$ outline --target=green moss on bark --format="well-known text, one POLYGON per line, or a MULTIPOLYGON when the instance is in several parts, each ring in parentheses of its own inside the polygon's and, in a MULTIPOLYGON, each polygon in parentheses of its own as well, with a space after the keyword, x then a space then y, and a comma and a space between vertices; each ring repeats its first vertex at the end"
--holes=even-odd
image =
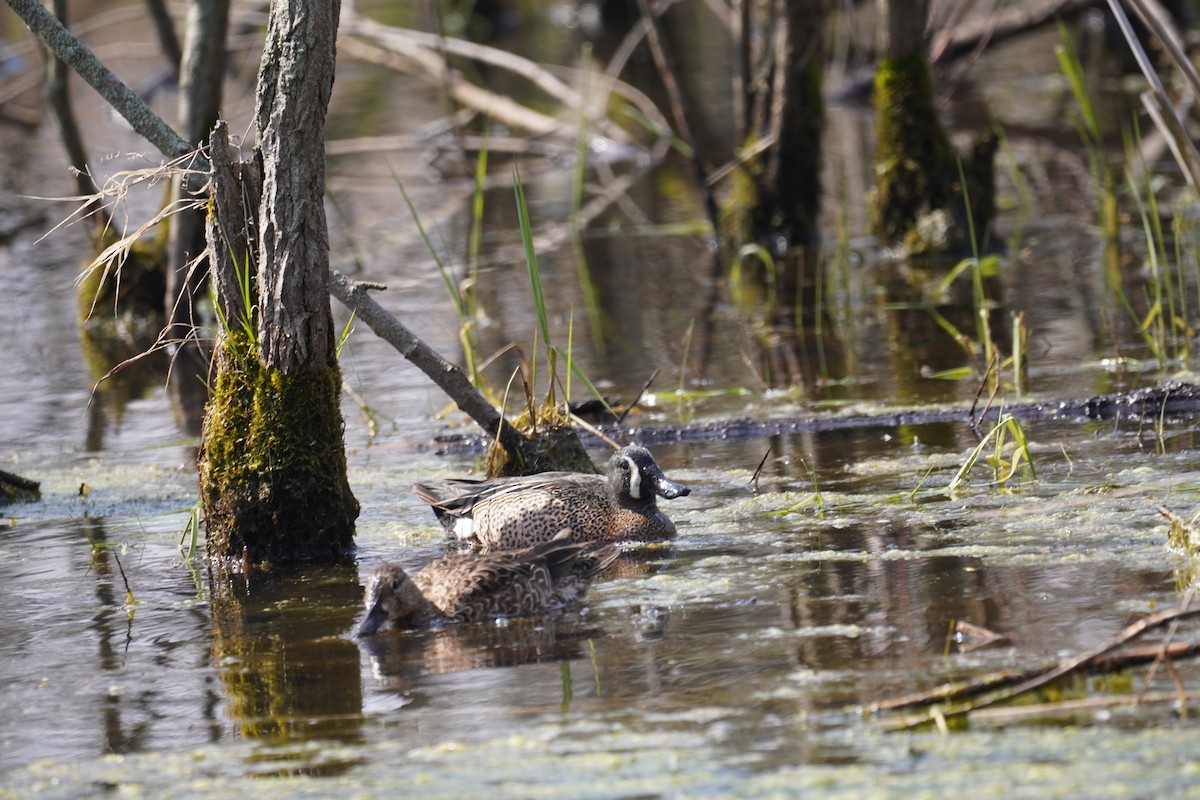
POLYGON ((875 102, 878 131, 875 164, 876 184, 871 206, 872 231, 884 242, 902 245, 906 255, 927 255, 971 250, 981 246, 994 217, 994 159, 997 141, 992 130, 982 132, 962 161, 962 167, 935 110, 929 65, 922 55, 901 59, 882 59, 878 66, 875 85, 875 102), (962 178, 968 180, 965 193, 962 178), (971 242, 972 229, 977 241, 971 242))
POLYGON ((954 153, 934 107, 929 66, 923 56, 898 59, 882 58, 879 63, 875 83, 875 100, 877 124, 876 184, 872 207, 872 222, 876 235, 886 242, 901 242, 915 228, 921 216, 934 210, 947 208, 952 194, 951 187, 957 173, 954 153))
POLYGON ((527 475, 550 471, 565 471, 597 474, 597 468, 590 458, 561 406, 540 406, 536 411, 537 419, 532 421, 528 410, 515 419, 511 425, 527 437, 526 445, 518 459, 513 457, 496 442, 489 450, 486 462, 486 470, 489 477, 527 475))
POLYGON ((199 473, 210 557, 242 560, 251 564, 341 560, 348 555, 359 507, 345 480, 346 469, 340 408, 341 375, 335 360, 320 370, 290 377, 260 364, 256 342, 244 330, 233 331, 220 346, 217 376, 205 420, 199 473))
MULTIPOLYGON (((112 270, 97 268, 84 272, 78 285, 77 298, 80 315, 86 326, 98 328, 100 333, 112 326, 115 315, 129 315, 154 320, 161 328, 166 290, 166 256, 164 244, 158 240, 140 240, 132 244, 125 259, 112 270)), ((109 233, 100 237, 96 244, 97 251, 101 251, 118 241, 115 234, 109 233)))

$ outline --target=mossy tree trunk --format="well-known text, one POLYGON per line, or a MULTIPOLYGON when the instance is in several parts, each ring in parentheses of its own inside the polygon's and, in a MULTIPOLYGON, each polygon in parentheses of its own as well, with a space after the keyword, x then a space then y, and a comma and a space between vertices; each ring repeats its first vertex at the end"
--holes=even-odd
POLYGON ((929 0, 877 0, 883 35, 875 85, 875 104, 877 124, 876 185, 871 210, 873 232, 887 244, 903 244, 907 253, 917 255, 971 248, 972 230, 978 244, 991 222, 993 205, 992 166, 997 141, 990 131, 983 132, 970 154, 964 157, 961 173, 968 178, 965 189, 960 174, 959 161, 935 108, 931 71, 926 53, 924 35, 928 14, 929 0))
POLYGON ((329 293, 328 234, 324 209, 324 122, 332 87, 339 6, 338 0, 273 0, 259 76, 256 113, 259 138, 253 162, 232 163, 224 125, 219 125, 212 138, 214 200, 210 209, 209 236, 212 278, 224 324, 216 355, 213 395, 205 416, 200 473, 210 556, 218 561, 269 562, 335 561, 347 556, 359 507, 347 482, 340 400, 341 377, 336 357, 329 293))

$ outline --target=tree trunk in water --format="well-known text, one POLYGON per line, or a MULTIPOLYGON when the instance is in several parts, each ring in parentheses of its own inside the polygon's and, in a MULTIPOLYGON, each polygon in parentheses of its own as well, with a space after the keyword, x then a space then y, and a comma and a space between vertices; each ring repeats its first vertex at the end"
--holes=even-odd
POLYGON ((806 382, 798 330, 813 323, 807 312, 815 307, 816 277, 820 268, 818 219, 821 194, 822 136, 825 118, 823 98, 824 26, 830 4, 825 0, 772 0, 766 4, 742 0, 737 18, 740 50, 738 86, 744 95, 736 99, 743 153, 754 153, 734 174, 722 205, 721 222, 723 253, 729 267, 730 298, 753 320, 764 379, 772 385, 800 386, 806 382))
MULTIPOLYGON (((54 112, 60 127, 60 137, 72 170, 77 193, 81 196, 95 195, 100 191, 90 172, 88 157, 70 99, 69 84, 70 69, 57 55, 49 54, 47 61, 47 77, 44 91, 47 103, 54 112)), ((54 0, 54 12, 63 25, 67 25, 69 7, 66 0, 54 0)), ((100 232, 108 223, 108 214, 101 209, 93 223, 93 238, 98 238, 100 232)))
POLYGON ((758 11, 767 18, 755 19, 753 13, 757 6, 748 2, 742 7, 743 48, 742 71, 747 75, 740 83, 745 96, 734 101, 741 104, 739 116, 747 127, 742 133, 745 151, 765 144, 760 155, 746 162, 722 208, 722 226, 727 242, 736 248, 748 243, 761 244, 778 256, 792 246, 804 247, 816 242, 820 195, 821 134, 824 126, 824 107, 822 99, 823 29, 828 10, 826 0, 776 0, 758 11), (765 81, 749 77, 764 73, 762 62, 769 59, 765 81))
MULTIPOLYGON (((186 209, 171 218, 168 252, 166 302, 167 325, 166 340, 171 343, 173 361, 170 377, 171 390, 185 430, 194 434, 200 431, 202 409, 207 395, 209 357, 196 334, 198 324, 194 314, 195 302, 205 291, 203 271, 193 264, 206 247, 204 209, 186 209)), ((192 0, 188 10, 185 47, 177 67, 180 73, 179 117, 184 138, 198 146, 208 140, 219 116, 225 65, 229 0, 192 0)), ((173 195, 178 200, 202 191, 207 175, 188 171, 173 182, 173 195)))
POLYGON ((915 256, 976 248, 991 222, 993 204, 992 165, 997 141, 992 131, 983 132, 961 166, 935 108, 930 67, 925 51, 924 35, 928 14, 928 0, 878 0, 884 35, 875 83, 875 100, 878 145, 875 159, 877 180, 871 210, 873 232, 886 243, 903 244, 906 252, 915 256))
POLYGON ((219 124, 212 141, 214 207, 208 219, 212 274, 223 324, 216 360, 216 376, 205 420, 200 475, 210 557, 220 561, 267 562, 335 561, 346 557, 359 507, 347 483, 340 404, 341 378, 336 358, 329 294, 328 236, 324 208, 324 121, 332 86, 339 4, 335 1, 274 0, 258 82, 257 115, 259 138, 254 164, 230 162, 225 126, 219 124))
POLYGON ((312 366, 322 368, 332 360, 334 342, 329 297, 328 233, 323 202, 325 185, 324 122, 332 87, 339 0, 308 3, 297 0, 274 0, 259 76, 256 117, 263 173, 262 200, 259 216, 260 302, 259 334, 264 365, 289 375, 312 366))

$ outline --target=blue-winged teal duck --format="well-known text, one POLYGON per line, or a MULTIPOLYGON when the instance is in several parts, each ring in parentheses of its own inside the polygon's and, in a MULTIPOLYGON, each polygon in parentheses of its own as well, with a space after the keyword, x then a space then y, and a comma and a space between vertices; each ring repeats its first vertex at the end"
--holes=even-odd
POLYGON ((399 565, 385 564, 369 579, 365 592, 366 613, 356 632, 358 637, 370 636, 386 623, 396 628, 417 628, 440 624, 477 621, 493 617, 514 616, 551 612, 579 602, 586 594, 593 576, 616 558, 619 552, 614 546, 572 542, 570 530, 562 530, 551 540, 523 550, 484 554, 454 554, 432 562, 410 577, 399 565))
POLYGON ((418 497, 431 505, 440 522, 453 537, 476 544, 483 552, 516 549, 548 540, 563 528, 571 528, 575 541, 662 540, 675 536, 676 525, 657 508, 656 496, 670 499, 689 494, 691 490, 666 478, 647 449, 634 445, 617 450, 609 460, 606 476, 566 472, 550 472, 527 476, 484 480, 458 479, 413 485, 418 497))

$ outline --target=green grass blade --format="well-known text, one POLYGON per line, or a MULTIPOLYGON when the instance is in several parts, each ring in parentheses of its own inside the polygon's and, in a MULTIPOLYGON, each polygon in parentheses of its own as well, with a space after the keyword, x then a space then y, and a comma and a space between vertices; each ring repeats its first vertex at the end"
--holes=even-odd
POLYGON ((548 319, 539 268, 533 242, 532 230, 525 195, 517 167, 514 163, 513 170, 514 188, 520 231, 525 258, 529 274, 535 307, 542 339, 548 349, 553 347, 548 327, 548 319))
POLYGON ((417 211, 402 183, 393 168, 392 176, 408 209, 424 245, 434 262, 441 278, 454 305, 461 322, 465 323, 468 319, 461 295, 459 291, 421 222, 417 211))

